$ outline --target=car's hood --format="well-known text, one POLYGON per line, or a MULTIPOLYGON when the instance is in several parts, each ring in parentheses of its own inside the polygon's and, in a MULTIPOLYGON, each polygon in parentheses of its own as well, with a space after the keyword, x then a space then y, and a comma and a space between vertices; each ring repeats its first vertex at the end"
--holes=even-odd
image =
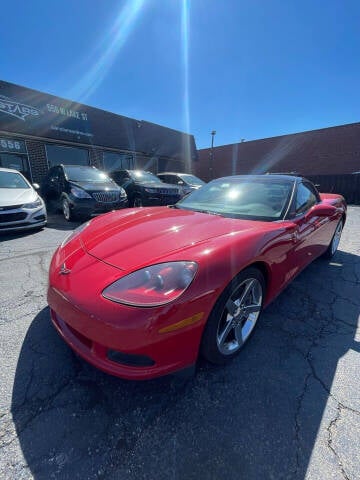
POLYGON ((4 188, 0 188, 0 207, 17 205, 21 205, 21 204, 34 202, 38 196, 36 192, 32 188, 22 189, 4 188))
POLYGON ((185 250, 217 237, 229 236, 235 232, 241 234, 263 227, 268 228, 269 223, 225 218, 218 216, 178 209, 173 209, 165 207, 155 207, 153 208, 130 209, 123 213, 119 211, 94 219, 91 223, 81 234, 81 239, 86 252, 105 262, 125 270, 132 269, 147 264, 155 263, 178 251, 183 251, 184 259, 188 259, 185 250))
POLYGON ((121 189, 120 188, 117 184, 113 183, 105 182, 104 183, 100 182, 83 182, 75 181, 71 180, 70 182, 71 184, 79 187, 87 191, 118 191, 121 189))

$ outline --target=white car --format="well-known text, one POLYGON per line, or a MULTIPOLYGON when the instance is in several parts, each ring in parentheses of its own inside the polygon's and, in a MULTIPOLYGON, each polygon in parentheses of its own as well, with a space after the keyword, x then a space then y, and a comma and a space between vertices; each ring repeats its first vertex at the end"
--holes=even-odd
POLYGON ((47 214, 44 202, 35 189, 37 185, 32 186, 22 174, 16 170, 0 168, 0 233, 10 231, 24 230, 34 228, 41 228, 45 226, 47 221, 47 214))

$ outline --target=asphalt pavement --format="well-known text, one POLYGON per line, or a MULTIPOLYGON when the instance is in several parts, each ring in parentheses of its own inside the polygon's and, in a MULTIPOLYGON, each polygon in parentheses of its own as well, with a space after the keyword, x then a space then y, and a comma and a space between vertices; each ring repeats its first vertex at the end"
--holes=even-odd
POLYGON ((103 374, 77 357, 60 338, 50 323, 46 299, 48 266, 54 249, 77 224, 62 221, 61 216, 51 215, 48 227, 42 231, 0 237, 0 474, 1 480, 48 479, 158 479, 197 480, 220 479, 235 480, 328 479, 351 480, 360 479, 360 338, 359 321, 360 299, 360 207, 349 207, 348 218, 338 252, 331 261, 319 259, 307 268, 265 311, 253 336, 240 355, 227 367, 216 367, 200 361, 195 376, 187 379, 169 377, 143 382, 130 382, 103 374))

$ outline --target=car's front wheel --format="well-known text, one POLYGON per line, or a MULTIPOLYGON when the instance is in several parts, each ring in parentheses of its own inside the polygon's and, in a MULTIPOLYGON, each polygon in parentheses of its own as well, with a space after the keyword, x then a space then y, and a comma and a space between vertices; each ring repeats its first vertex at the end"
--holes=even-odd
POLYGON ((134 199, 133 206, 136 207, 142 207, 143 205, 143 203, 141 197, 135 197, 134 199))
POLYGON ((67 198, 63 198, 62 201, 62 210, 64 217, 67 221, 72 221, 74 217, 74 216, 70 208, 70 204, 67 198))
POLYGON ((329 246, 324 254, 325 258, 331 259, 337 251, 340 241, 344 222, 342 218, 338 223, 335 231, 329 246))
POLYGON ((265 282, 263 274, 256 268, 250 267, 239 273, 230 283, 226 288, 217 301, 210 316, 205 328, 202 340, 201 351, 202 354, 209 362, 221 365, 226 363, 238 354, 252 333, 260 315, 263 305, 265 294, 265 282))

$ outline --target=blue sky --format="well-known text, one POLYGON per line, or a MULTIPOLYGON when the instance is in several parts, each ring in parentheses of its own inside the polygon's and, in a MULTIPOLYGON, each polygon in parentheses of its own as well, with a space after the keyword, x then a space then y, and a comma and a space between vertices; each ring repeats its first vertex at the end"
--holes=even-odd
POLYGON ((10 2, 2 2, 0 34, 1 56, 1 79, 50 93, 138 119, 142 119, 194 134, 198 148, 210 146, 212 129, 216 129, 215 145, 234 143, 243 138, 248 140, 360 121, 360 28, 360 3, 355 1, 328 1, 191 0, 64 0, 60 2, 40 0, 24 1, 14 0, 10 2))

